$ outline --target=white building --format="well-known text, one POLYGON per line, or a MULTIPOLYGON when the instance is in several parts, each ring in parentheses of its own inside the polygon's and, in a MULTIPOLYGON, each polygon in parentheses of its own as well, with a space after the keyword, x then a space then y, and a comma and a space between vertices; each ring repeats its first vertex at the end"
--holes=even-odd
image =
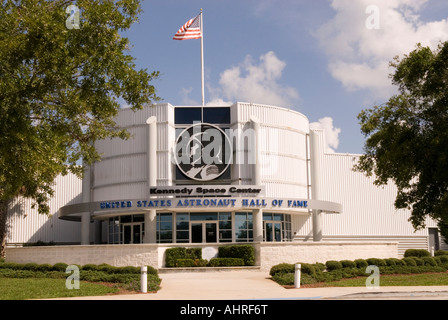
MULTIPOLYGON (((326 153, 323 130, 310 130, 308 118, 301 113, 280 107, 242 103, 237 103, 227 107, 175 107, 169 104, 158 104, 135 112, 130 109, 122 109, 115 121, 131 133, 132 138, 125 141, 117 139, 96 142, 96 146, 103 160, 90 167, 83 182, 71 175, 58 178, 55 185, 56 194, 51 203, 52 217, 37 216, 27 199, 19 199, 10 207, 8 243, 10 247, 35 241, 52 242, 62 245, 73 244, 91 246, 107 244, 111 247, 137 245, 157 251, 172 246, 193 246, 214 247, 231 243, 253 243, 261 252, 270 245, 283 252, 275 259, 280 260, 291 254, 296 261, 307 258, 310 262, 367 255, 401 256, 407 248, 440 249, 445 246, 438 233, 436 223, 428 219, 426 228, 415 232, 409 220, 410 214, 407 210, 394 210, 396 189, 392 184, 380 189, 373 185, 373 180, 351 169, 360 155, 326 153), (301 252, 299 258, 292 253, 305 248, 315 252, 321 248, 321 256, 301 252), (326 252, 337 252, 323 245, 342 247, 338 256, 326 252)), ((9 253, 18 260, 21 251, 10 248, 9 253)), ((155 264, 162 266, 162 259, 158 258, 155 264)), ((263 264, 263 256, 258 261, 263 264)))

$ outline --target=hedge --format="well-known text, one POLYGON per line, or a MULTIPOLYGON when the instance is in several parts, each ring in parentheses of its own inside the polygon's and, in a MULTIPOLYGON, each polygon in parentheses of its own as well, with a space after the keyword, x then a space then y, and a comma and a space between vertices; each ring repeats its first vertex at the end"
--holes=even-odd
MULTIPOLYGON (((433 272, 444 272, 448 271, 448 255, 441 255, 434 257, 421 257, 411 256, 400 259, 395 258, 383 259, 372 258, 366 259, 357 259, 353 261, 347 260, 336 261, 332 260, 326 262, 325 265, 321 263, 310 264, 306 263, 301 263, 301 283, 304 284, 316 282, 325 282, 332 281, 359 276, 368 276, 365 272, 366 268, 369 264, 377 263, 381 274, 403 274, 433 272)), ((285 263, 281 263, 271 267, 270 272, 272 279, 282 285, 292 285, 294 281, 295 264, 285 263)))
POLYGON ((198 259, 202 259, 202 249, 200 248, 192 248, 176 247, 174 248, 170 248, 165 251, 166 258, 165 259, 165 263, 166 267, 176 267, 176 261, 179 259, 191 259, 195 260, 198 259))
POLYGON ((430 257, 431 255, 429 251, 422 249, 407 249, 404 254, 404 257, 416 257, 420 258, 425 257, 430 257))
POLYGON ((208 262, 202 258, 202 248, 189 248, 179 247, 167 249, 165 252, 165 267, 200 267, 209 266, 213 267, 220 266, 251 266, 255 265, 255 251, 253 245, 230 245, 228 246, 224 246, 218 247, 218 257, 212 259, 208 262), (216 259, 222 259, 220 260, 214 260, 216 259))
POLYGON ((176 262, 176 267, 206 267, 208 263, 208 261, 204 259, 177 259, 176 262))
POLYGON ((238 258, 243 259, 244 263, 243 265, 248 266, 253 266, 255 263, 255 251, 253 246, 251 245, 232 245, 228 246, 224 246, 218 247, 218 258, 238 258))
POLYGON ((209 260, 208 266, 213 267, 234 266, 244 266, 245 264, 244 260, 241 258, 213 258, 209 260))
MULTIPOLYGON (((107 282, 118 283, 127 289, 138 291, 140 287, 140 267, 134 267, 130 266, 122 267, 116 267, 105 264, 97 265, 87 264, 82 266, 78 266, 80 270, 80 280, 96 282, 107 282)), ((63 263, 57 263, 53 265, 45 264, 28 263, 24 264, 7 262, 0 262, 0 278, 4 277, 11 278, 51 278, 64 279, 69 275, 65 272, 69 264, 63 263)), ((160 280, 157 269, 147 265, 148 279, 148 291, 155 291, 159 289, 160 280)))

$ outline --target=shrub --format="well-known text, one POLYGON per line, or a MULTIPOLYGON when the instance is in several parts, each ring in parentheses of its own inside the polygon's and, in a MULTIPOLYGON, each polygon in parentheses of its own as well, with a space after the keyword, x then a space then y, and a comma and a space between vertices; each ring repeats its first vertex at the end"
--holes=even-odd
POLYGON ((325 264, 328 271, 336 270, 338 269, 342 269, 342 265, 339 261, 331 260, 330 260, 325 263, 325 264))
POLYGON ((421 258, 423 261, 425 266, 436 266, 438 265, 436 260, 432 257, 423 257, 421 258))
POLYGON ((27 263, 23 265, 22 268, 24 270, 34 271, 38 271, 38 266, 40 266, 36 263, 27 263))
POLYGON ((40 264, 38 265, 36 270, 39 271, 44 271, 42 272, 51 271, 53 270, 53 266, 49 264, 40 264))
POLYGON ((165 259, 165 263, 166 267, 175 267, 176 265, 176 261, 179 259, 202 259, 202 249, 200 248, 191 248, 177 247, 175 248, 170 248, 165 251, 166 258, 165 259))
POLYGON ((275 265, 271 267, 269 275, 273 276, 279 273, 293 273, 295 272, 295 268, 294 264, 284 263, 280 263, 282 264, 275 265))
POLYGON ((422 249, 407 249, 404 254, 404 257, 416 257, 420 258, 423 257, 427 257, 431 256, 429 252, 429 251, 422 249))
POLYGON ((370 259, 366 259, 367 263, 370 265, 374 265, 378 267, 385 266, 387 265, 386 261, 384 259, 374 258, 368 258, 370 259))
POLYGON ((240 258, 213 258, 209 261, 208 265, 211 267, 231 266, 244 266, 245 264, 244 260, 240 258))
POLYGON ((439 259, 440 259, 441 263, 448 263, 448 255, 440 255, 436 257, 439 259))
POLYGON ((54 264, 52 269, 55 271, 65 272, 68 266, 68 264, 64 263, 58 263, 54 264))
POLYGON ((232 245, 230 246, 223 246, 218 248, 218 258, 240 258, 244 260, 244 265, 249 266, 253 266, 255 263, 255 251, 253 246, 251 245, 232 245))
POLYGON ((369 265, 365 259, 357 259, 353 261, 355 262, 353 263, 355 263, 357 268, 362 269, 364 269, 369 265))
POLYGON ((401 260, 404 261, 405 265, 408 266, 417 266, 417 264, 415 260, 413 258, 409 257, 406 257, 401 260))
POLYGON ((424 264, 424 263, 423 259, 418 257, 413 256, 409 257, 409 258, 413 259, 416 263, 417 266, 423 266, 424 264))
POLYGON ((434 252, 434 256, 448 255, 448 251, 444 250, 438 250, 434 252))
POLYGON ((356 263, 354 261, 348 260, 341 260, 340 263, 341 263, 343 268, 354 268, 356 267, 356 263))
POLYGON ((206 267, 208 262, 207 260, 203 259, 178 259, 176 262, 176 267, 206 267))

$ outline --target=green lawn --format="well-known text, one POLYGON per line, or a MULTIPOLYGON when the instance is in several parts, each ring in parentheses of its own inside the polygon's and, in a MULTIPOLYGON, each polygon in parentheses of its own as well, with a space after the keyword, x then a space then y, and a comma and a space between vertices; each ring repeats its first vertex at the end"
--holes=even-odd
POLYGON ((41 299, 63 297, 92 296, 99 296, 108 294, 117 293, 119 289, 99 284, 80 281, 80 289, 72 289, 70 290, 66 288, 66 279, 27 278, 0 278, 0 300, 13 300, 36 299, 41 299))

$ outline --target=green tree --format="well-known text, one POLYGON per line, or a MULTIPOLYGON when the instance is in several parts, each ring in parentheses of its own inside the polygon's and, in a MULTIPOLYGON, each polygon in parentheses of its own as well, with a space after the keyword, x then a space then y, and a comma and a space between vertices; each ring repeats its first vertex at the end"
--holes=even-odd
POLYGON ((423 228, 427 217, 435 219, 441 226, 448 223, 448 42, 440 43, 436 51, 418 44, 417 48, 401 59, 396 57, 390 65, 396 69, 391 76, 393 84, 398 86, 399 92, 385 103, 362 111, 358 116, 363 134, 366 136, 365 151, 355 169, 375 178, 375 184, 384 185, 391 179, 399 189, 395 202, 395 208, 407 208, 411 210, 410 220, 415 229, 423 228))
POLYGON ((6 220, 8 202, 19 195, 33 199, 34 204, 42 214, 49 214, 48 200, 53 194, 53 182, 57 175, 71 172, 81 176, 83 171, 80 161, 90 164, 101 158, 93 146, 94 141, 111 137, 128 138, 128 132, 118 129, 113 119, 120 108, 120 98, 135 110, 158 99, 150 81, 158 77, 158 72, 136 69, 134 59, 129 53, 129 40, 120 34, 136 22, 141 11, 140 0, 82 0, 74 1, 52 0, 2 0, 0 10, 0 223, 1 256, 5 256, 6 220), (71 5, 76 5, 72 13, 79 11, 79 27, 71 17, 76 15, 65 11, 71 5))

